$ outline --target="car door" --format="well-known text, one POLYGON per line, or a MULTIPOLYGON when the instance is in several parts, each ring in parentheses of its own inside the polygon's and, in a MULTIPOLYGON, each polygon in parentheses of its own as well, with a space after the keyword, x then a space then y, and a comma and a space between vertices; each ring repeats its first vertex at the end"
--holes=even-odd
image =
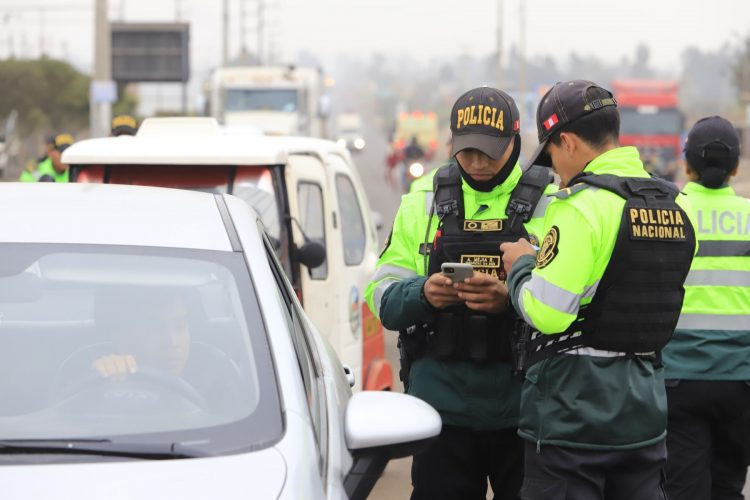
POLYGON ((326 250, 326 259, 320 266, 311 269, 300 263, 301 300, 307 313, 320 332, 335 346, 339 343, 335 339, 338 334, 337 316, 334 310, 338 299, 334 285, 336 270, 331 261, 331 235, 333 231, 333 212, 328 194, 329 190, 324 168, 320 160, 313 156, 301 155, 290 155, 286 175, 290 214, 296 222, 292 224, 293 239, 298 248, 304 244, 305 236, 311 240, 320 243, 326 250))

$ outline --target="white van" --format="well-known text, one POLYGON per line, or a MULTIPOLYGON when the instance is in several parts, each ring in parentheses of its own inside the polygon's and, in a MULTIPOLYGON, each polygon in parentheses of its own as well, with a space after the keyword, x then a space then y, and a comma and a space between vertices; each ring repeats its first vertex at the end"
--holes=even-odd
POLYGON ((256 134, 223 134, 214 118, 152 118, 144 121, 136 135, 78 141, 64 152, 62 161, 70 166, 70 182, 86 182, 162 186, 232 194, 245 200, 261 214, 266 231, 275 243, 278 256, 308 315, 337 351, 342 361, 354 370, 357 390, 389 390, 393 384, 392 366, 385 358, 383 328, 364 302, 364 290, 375 268, 378 255, 376 224, 356 169, 347 150, 328 140, 290 137, 269 137, 256 134))

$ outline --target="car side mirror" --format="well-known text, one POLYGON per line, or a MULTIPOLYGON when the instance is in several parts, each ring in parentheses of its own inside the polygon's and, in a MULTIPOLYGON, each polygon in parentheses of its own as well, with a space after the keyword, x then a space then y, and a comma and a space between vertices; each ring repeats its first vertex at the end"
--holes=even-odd
POLYGON ((321 243, 310 240, 308 240, 298 249, 298 253, 300 262, 309 268, 313 269, 323 264, 326 259, 326 251, 324 247, 321 243))
POLYGON ((365 499, 368 495, 383 472, 389 460, 409 456, 423 451, 440 433, 442 425, 439 414, 429 405, 423 401, 409 395, 382 391, 363 391, 353 395, 347 405, 344 423, 346 443, 353 457, 353 464, 344 481, 344 486, 347 496, 351 499, 365 499))

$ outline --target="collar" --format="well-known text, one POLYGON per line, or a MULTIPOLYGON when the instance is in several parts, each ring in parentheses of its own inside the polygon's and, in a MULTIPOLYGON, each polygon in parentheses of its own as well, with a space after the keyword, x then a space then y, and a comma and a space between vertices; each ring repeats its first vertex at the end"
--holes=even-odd
POLYGON ((686 184, 683 189, 683 192, 687 194, 719 196, 725 195, 734 196, 736 195, 735 191, 732 187, 728 185, 718 188, 708 188, 697 182, 691 181, 686 184))
POLYGON ((585 167, 583 171, 598 175, 605 174, 611 174, 626 177, 639 177, 646 178, 650 176, 645 170, 638 151, 635 147, 629 146, 612 149, 600 155, 594 159, 585 167))

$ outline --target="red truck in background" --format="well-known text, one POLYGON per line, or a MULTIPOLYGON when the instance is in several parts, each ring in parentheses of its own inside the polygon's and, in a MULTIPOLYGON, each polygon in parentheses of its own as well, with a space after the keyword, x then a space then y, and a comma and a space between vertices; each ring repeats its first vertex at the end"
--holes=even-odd
POLYGON ((684 116, 678 108, 678 85, 676 81, 664 80, 614 80, 612 84, 612 90, 617 100, 621 118, 620 143, 624 146, 636 146, 639 150, 645 167, 652 173, 669 180, 674 180, 679 168, 678 161, 681 157, 682 151, 681 137, 684 129, 684 116))

